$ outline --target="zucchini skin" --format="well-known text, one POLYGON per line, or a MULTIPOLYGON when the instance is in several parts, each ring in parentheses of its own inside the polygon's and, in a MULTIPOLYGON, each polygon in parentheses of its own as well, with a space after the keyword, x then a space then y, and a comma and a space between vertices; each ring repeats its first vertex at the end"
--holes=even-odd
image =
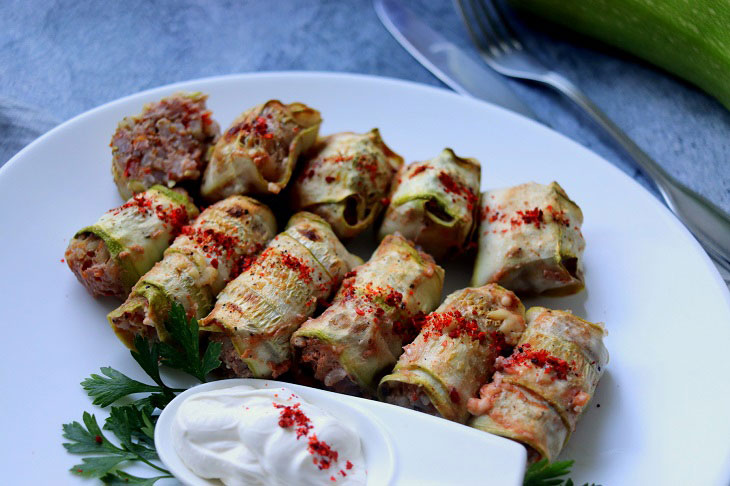
POLYGON ((297 176, 291 186, 291 198, 293 209, 313 212, 326 220, 339 238, 352 238, 366 230, 378 217, 387 203, 386 197, 394 175, 403 164, 403 159, 384 143, 378 129, 374 128, 365 134, 341 132, 320 139, 306 159, 300 165, 297 176))
POLYGON ((230 370, 242 369, 241 375, 259 378, 275 378, 289 369, 291 364, 290 336, 315 311, 318 301, 329 298, 352 267, 362 262, 359 258, 349 253, 336 237, 328 223, 314 214, 300 211, 291 218, 285 231, 273 238, 251 266, 228 284, 220 294, 213 310, 200 322, 202 330, 213 334, 214 339, 229 339, 237 355, 230 360, 224 357, 224 362, 230 370), (239 359, 246 367, 235 364, 239 359))
POLYGON ((263 104, 250 108, 234 120, 231 125, 210 150, 210 159, 204 173, 201 188, 202 197, 210 201, 216 201, 232 195, 245 194, 277 194, 283 190, 289 182, 299 155, 309 149, 316 141, 322 119, 318 111, 298 102, 284 104, 277 100, 269 100, 263 104))
POLYGON ((203 318, 213 306, 215 297, 244 267, 248 258, 258 253, 276 233, 276 222, 273 214, 267 206, 253 199, 243 196, 231 196, 205 209, 191 225, 186 227, 165 252, 163 258, 137 282, 126 301, 108 315, 108 321, 119 338, 127 347, 132 348, 135 334, 146 335, 149 339, 164 341, 169 338, 165 325, 173 300, 182 305, 188 317, 203 318))
POLYGON ((198 216, 198 210, 186 194, 173 191, 161 185, 156 185, 130 199, 123 205, 105 213, 94 224, 81 229, 74 235, 65 254, 68 265, 80 281, 94 296, 109 295, 124 299, 138 280, 158 261, 163 257, 163 253, 181 231, 183 225, 198 216), (79 255, 79 249, 85 237, 93 237, 99 241, 99 247, 88 255, 79 255), (90 267, 88 260, 92 253, 98 254, 102 251, 110 259, 100 268, 90 267))
POLYGON ((414 341, 406 346, 392 373, 381 380, 378 391, 380 400, 397 403, 393 396, 411 388, 416 393, 425 395, 441 417, 464 424, 469 417, 467 402, 494 373, 494 364, 503 344, 512 345, 517 343, 525 327, 525 308, 515 294, 495 284, 489 284, 479 288, 468 288, 457 291, 448 296, 442 305, 424 319, 421 331, 414 341))
POLYGON ((464 251, 477 223, 477 215, 479 208, 479 194, 481 175, 481 165, 476 159, 459 157, 449 148, 445 148, 442 152, 432 159, 417 162, 401 167, 392 184, 389 204, 379 231, 379 238, 398 232, 421 247, 438 261, 446 259, 464 251))
POLYGON ((431 256, 417 249, 413 243, 397 234, 385 237, 368 262, 355 268, 352 275, 344 280, 330 307, 317 318, 307 320, 292 336, 291 341, 296 360, 302 368, 312 367, 314 376, 330 388, 336 387, 337 383, 331 383, 323 374, 323 361, 308 361, 307 352, 315 346, 322 346, 324 353, 337 363, 347 381, 351 382, 353 387, 348 393, 374 396, 381 377, 392 369, 403 351, 403 345, 413 340, 405 326, 416 314, 430 312, 437 307, 443 286, 444 270, 436 264, 431 256))
POLYGON ((585 0, 578 2, 567 2, 555 0, 508 0, 517 10, 538 16, 584 35, 595 38, 646 60, 696 85, 718 99, 726 108, 730 108, 730 3, 726 0, 694 0, 687 2, 668 0, 659 2, 644 0, 585 0))

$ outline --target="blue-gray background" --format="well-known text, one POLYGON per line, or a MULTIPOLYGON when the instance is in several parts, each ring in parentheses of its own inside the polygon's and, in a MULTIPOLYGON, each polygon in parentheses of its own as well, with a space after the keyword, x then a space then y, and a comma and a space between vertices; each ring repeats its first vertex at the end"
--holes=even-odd
MULTIPOLYGON (((380 24, 368 0, 174 1, 0 0, 0 165, 42 133, 61 122, 98 105, 141 90, 173 82, 214 75, 271 70, 319 70, 357 72, 407 79, 440 87, 440 83, 404 51, 380 24)), ((567 40, 559 33, 547 33, 532 27, 524 31, 526 43, 554 68, 574 81, 651 155, 678 178, 730 212, 730 112, 713 99, 685 83, 636 60, 586 46, 585 41, 567 40)), ((626 159, 568 102, 543 88, 511 82, 516 92, 524 98, 542 120, 636 176, 626 159)), ((450 0, 407 2, 424 20, 456 43, 471 50, 468 37, 450 0)))

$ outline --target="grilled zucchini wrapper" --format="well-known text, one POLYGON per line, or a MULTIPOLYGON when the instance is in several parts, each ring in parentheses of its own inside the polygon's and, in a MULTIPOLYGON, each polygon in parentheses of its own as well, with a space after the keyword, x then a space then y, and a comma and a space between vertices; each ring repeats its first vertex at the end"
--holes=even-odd
POLYGON ((480 397, 474 406, 470 400, 469 410, 477 414, 467 423, 471 427, 520 442, 525 445, 528 451, 528 462, 532 463, 546 458, 550 463, 557 458, 568 438, 569 432, 560 416, 550 404, 539 396, 524 388, 495 380, 491 383, 482 387, 480 391, 480 397))
POLYGON ((341 238, 351 238, 359 234, 371 225, 381 212, 394 174, 403 164, 403 159, 384 144, 377 127, 364 134, 347 132, 330 135, 318 141, 312 154, 300 166, 296 180, 292 184, 292 205, 295 210, 305 210, 313 212, 325 219, 332 227, 336 235, 341 238))
POLYGON ((182 305, 189 317, 202 318, 211 310, 216 296, 228 282, 240 273, 252 256, 259 252, 276 233, 276 222, 273 214, 269 208, 255 200, 244 196, 232 196, 205 209, 191 226, 186 227, 165 252, 164 258, 145 274, 135 286, 125 303, 108 315, 108 319, 118 337, 131 349, 135 334, 164 341, 169 337, 165 325, 173 300, 182 305))
POLYGON ((396 177, 390 198, 390 203, 379 232, 380 237, 399 232, 405 237, 413 241, 438 260, 463 252, 476 225, 479 199, 481 168, 477 159, 457 157, 451 149, 446 148, 436 158, 403 166, 396 177))
POLYGON ((107 212, 94 224, 78 231, 71 240, 65 255, 68 264, 79 280, 93 295, 112 295, 124 299, 138 280, 162 257, 165 250, 189 220, 198 216, 198 210, 185 193, 173 191, 163 186, 157 185, 133 197, 123 205, 107 212))
POLYGON ((471 284, 476 287, 492 281, 521 295, 542 294, 563 295, 577 292, 584 288, 584 277, 582 256, 585 244, 580 228, 583 221, 582 211, 568 196, 557 181, 545 186, 533 182, 513 187, 486 192, 482 196, 482 220, 479 230, 478 253, 471 284))
POLYGON ((291 341, 300 365, 311 367, 315 378, 328 387, 345 393, 374 396, 380 378, 391 369, 402 352, 402 346, 412 340, 415 335, 409 335, 408 322, 417 314, 431 312, 440 302, 444 276, 444 270, 436 264, 431 256, 415 248, 414 244, 399 235, 389 235, 380 244, 369 261, 355 269, 354 274, 344 281, 331 306, 319 317, 306 321, 292 337, 291 341))
POLYGON ((300 153, 309 149, 316 141, 321 121, 320 113, 301 103, 293 103, 286 105, 277 100, 271 100, 250 109, 234 120, 231 126, 220 138, 213 148, 210 161, 206 168, 201 189, 202 195, 209 200, 218 200, 231 195, 240 194, 278 194, 289 182, 292 172, 300 153))
POLYGON ((510 357, 496 359, 496 371, 493 382, 480 389, 481 398, 469 400, 469 411, 478 416, 470 424, 489 432, 514 438, 515 429, 523 432, 533 430, 534 434, 516 439, 524 442, 538 452, 540 456, 553 460, 574 430, 578 419, 592 397, 608 359, 608 353, 603 343, 606 332, 602 325, 586 321, 567 312, 534 307, 527 311, 528 326, 510 357), (512 408, 522 411, 511 417, 500 417, 500 407, 504 409, 512 408), (559 417, 563 425, 562 429, 556 426, 554 415, 559 417), (526 423, 527 419, 536 420, 534 424, 526 423), (549 406, 548 412, 537 413, 549 406), (564 436, 563 442, 559 444, 558 438, 564 436), (500 427, 506 428, 500 433, 500 427))
POLYGON ((264 378, 276 377, 289 369, 291 361, 289 341, 292 334, 316 309, 317 301, 329 298, 341 282, 345 274, 362 261, 349 253, 333 233, 328 223, 312 213, 298 212, 291 218, 285 231, 274 238, 251 266, 228 285, 221 293, 212 312, 201 321, 202 329, 212 333, 211 338, 224 342, 223 361, 238 376, 264 378))
POLYGON ((525 308, 513 293, 495 284, 489 284, 483 287, 462 289, 449 295, 437 310, 423 319, 420 333, 412 343, 406 346, 392 373, 384 377, 380 383, 378 392, 381 400, 440 416, 464 424, 469 417, 467 402, 493 374, 495 360, 506 344, 512 346, 517 343, 525 327, 525 308))

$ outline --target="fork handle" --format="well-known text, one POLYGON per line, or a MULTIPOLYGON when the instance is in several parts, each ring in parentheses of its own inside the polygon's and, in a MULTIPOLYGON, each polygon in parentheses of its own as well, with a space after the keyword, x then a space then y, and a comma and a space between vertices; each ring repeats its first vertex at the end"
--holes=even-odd
POLYGON ((636 164, 657 186, 666 204, 683 223, 689 228, 721 270, 721 274, 726 281, 730 281, 730 219, 726 213, 704 197, 689 188, 677 180, 668 173, 650 157, 622 130, 610 119, 585 95, 570 81, 557 73, 550 71, 542 81, 557 89, 580 107, 599 125, 629 154, 636 164))

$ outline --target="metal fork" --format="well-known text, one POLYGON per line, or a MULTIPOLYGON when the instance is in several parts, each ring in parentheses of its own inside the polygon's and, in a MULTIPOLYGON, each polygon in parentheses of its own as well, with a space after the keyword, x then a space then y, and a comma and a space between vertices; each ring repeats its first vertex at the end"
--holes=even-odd
POLYGON ((641 171, 657 186, 666 204, 696 237, 719 268, 725 281, 730 283, 730 217, 708 200, 690 189, 675 179, 653 160, 570 81, 547 67, 527 51, 517 37, 500 6, 499 1, 467 0, 456 0, 459 11, 470 35, 482 58, 491 68, 505 76, 538 82, 556 89, 580 107, 628 153, 641 171))

